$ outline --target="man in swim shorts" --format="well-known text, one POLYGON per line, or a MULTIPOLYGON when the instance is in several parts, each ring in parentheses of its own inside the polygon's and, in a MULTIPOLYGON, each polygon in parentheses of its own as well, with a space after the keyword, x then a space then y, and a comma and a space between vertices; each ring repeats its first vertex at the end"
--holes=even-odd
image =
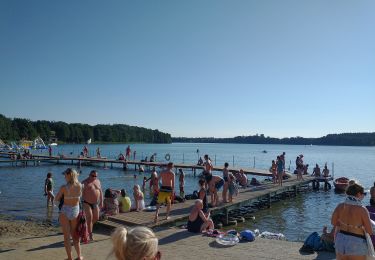
POLYGON ((100 210, 103 206, 103 195, 100 182, 98 179, 98 173, 94 170, 92 170, 89 175, 89 177, 82 182, 83 186, 83 191, 82 196, 83 202, 83 206, 87 220, 90 240, 93 240, 92 234, 93 226, 99 218, 99 214, 100 210))
POLYGON ((155 215, 155 220, 154 218, 155 224, 158 220, 158 217, 160 204, 164 203, 168 204, 167 205, 166 219, 169 219, 169 215, 171 207, 171 203, 173 198, 173 194, 175 185, 175 174, 173 171, 173 163, 169 162, 167 166, 167 169, 161 172, 159 177, 158 178, 159 181, 161 178, 162 185, 159 191, 157 199, 157 207, 155 215))
POLYGON ((224 179, 219 176, 218 176, 210 174, 206 176, 206 182, 207 182, 210 193, 211 199, 211 203, 212 207, 216 207, 217 206, 219 202, 218 193, 217 193, 224 185, 224 179))

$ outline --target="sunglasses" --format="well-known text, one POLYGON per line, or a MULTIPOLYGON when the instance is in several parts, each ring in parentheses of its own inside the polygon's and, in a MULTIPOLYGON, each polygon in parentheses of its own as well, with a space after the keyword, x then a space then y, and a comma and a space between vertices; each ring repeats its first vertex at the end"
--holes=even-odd
POLYGON ((96 178, 98 176, 96 175, 90 175, 91 177, 96 178))

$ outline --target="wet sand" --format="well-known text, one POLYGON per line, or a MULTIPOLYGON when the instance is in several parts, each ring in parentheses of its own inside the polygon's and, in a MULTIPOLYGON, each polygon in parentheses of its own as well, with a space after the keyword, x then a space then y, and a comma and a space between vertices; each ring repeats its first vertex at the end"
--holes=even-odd
MULTIPOLYGON (((334 253, 322 252, 316 253, 309 255, 301 255, 298 249, 302 246, 302 242, 293 242, 262 239, 258 238, 255 242, 240 243, 231 247, 222 246, 216 243, 214 238, 205 237, 200 234, 193 234, 181 229, 173 228, 160 228, 155 230, 159 240, 160 250, 162 253, 162 259, 170 259, 174 260, 183 259, 191 260, 200 259, 213 259, 217 260, 224 259, 335 259, 334 253)), ((42 259, 66 259, 66 255, 63 243, 63 239, 62 235, 57 227, 49 226, 42 223, 27 222, 1 218, 0 221, 0 259, 42 259)), ((82 245, 83 256, 87 259, 114 259, 110 254, 112 246, 109 234, 107 230, 97 229, 94 236, 95 241, 91 243, 82 245)))

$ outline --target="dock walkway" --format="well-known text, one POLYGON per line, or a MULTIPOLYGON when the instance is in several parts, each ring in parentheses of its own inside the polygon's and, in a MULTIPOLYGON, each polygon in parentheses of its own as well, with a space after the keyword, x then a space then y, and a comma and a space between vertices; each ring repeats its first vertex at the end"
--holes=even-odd
MULTIPOLYGON (((286 192, 292 192, 296 194, 299 191, 300 187, 308 185, 314 178, 305 176, 303 181, 297 181, 294 176, 283 183, 283 187, 276 184, 265 184, 258 186, 249 187, 245 189, 240 189, 238 196, 234 198, 234 202, 230 203, 222 204, 217 207, 211 209, 211 215, 215 215, 219 213, 223 213, 227 215, 230 210, 239 208, 246 205, 250 205, 254 202, 261 200, 267 200, 270 206, 273 197, 286 192)), ((147 212, 147 211, 123 213, 113 216, 109 216, 107 220, 99 222, 102 225, 109 228, 114 228, 118 226, 146 226, 152 228, 159 226, 171 225, 179 221, 187 220, 191 209, 194 203, 194 200, 187 200, 183 203, 173 204, 171 210, 170 217, 167 221, 165 218, 165 207, 161 208, 159 212, 159 219, 158 223, 154 223, 155 212, 147 212)), ((219 191, 219 198, 221 198, 221 194, 219 191)))

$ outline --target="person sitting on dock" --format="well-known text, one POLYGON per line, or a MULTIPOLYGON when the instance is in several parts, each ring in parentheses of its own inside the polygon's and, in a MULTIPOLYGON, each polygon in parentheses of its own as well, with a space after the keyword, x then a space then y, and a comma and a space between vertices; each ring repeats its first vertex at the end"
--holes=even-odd
MULTIPOLYGON (((155 160, 156 154, 154 154, 156 153, 152 154, 150 158, 150 162, 155 162, 155 160)), ((146 156, 146 158, 147 158, 147 157, 146 156)))
POLYGON ((215 207, 218 206, 219 203, 218 192, 220 189, 224 184, 224 179, 223 179, 219 176, 218 176, 210 174, 205 176, 206 181, 208 185, 209 193, 210 191, 211 201, 211 207, 215 207))
POLYGON ((244 173, 243 169, 240 169, 239 174, 239 180, 238 178, 240 186, 243 186, 241 187, 246 188, 248 183, 248 179, 246 174, 244 173))
POLYGON ((106 216, 117 215, 119 212, 119 203, 117 199, 117 195, 121 192, 118 190, 114 190, 109 188, 105 190, 103 205, 102 211, 106 216))
POLYGON ((210 230, 212 230, 214 227, 213 221, 210 218, 210 214, 208 213, 207 217, 202 210, 203 208, 203 203, 201 199, 197 199, 192 209, 188 219, 187 228, 188 231, 194 233, 199 233, 203 231, 210 230))
POLYGON ((161 179, 162 185, 158 194, 157 205, 157 207, 154 219, 155 223, 159 220, 158 219, 160 204, 165 203, 167 204, 166 220, 169 219, 169 216, 171 208, 171 203, 173 199, 173 195, 175 186, 175 174, 173 171, 173 163, 169 162, 167 166, 167 169, 161 172, 159 178, 157 179, 161 179))
POLYGON ((202 164, 203 166, 203 161, 202 157, 200 157, 197 163, 197 165, 201 166, 202 164))
POLYGON ((316 164, 315 168, 314 168, 311 176, 315 176, 316 178, 320 178, 321 176, 321 170, 318 164, 316 164))
POLYGON ((125 189, 122 189, 121 191, 121 195, 118 199, 119 203, 119 211, 122 213, 129 212, 131 208, 131 199, 128 197, 125 189))
POLYGON ((118 160, 123 161, 125 160, 125 157, 121 152, 118 157, 118 160))

